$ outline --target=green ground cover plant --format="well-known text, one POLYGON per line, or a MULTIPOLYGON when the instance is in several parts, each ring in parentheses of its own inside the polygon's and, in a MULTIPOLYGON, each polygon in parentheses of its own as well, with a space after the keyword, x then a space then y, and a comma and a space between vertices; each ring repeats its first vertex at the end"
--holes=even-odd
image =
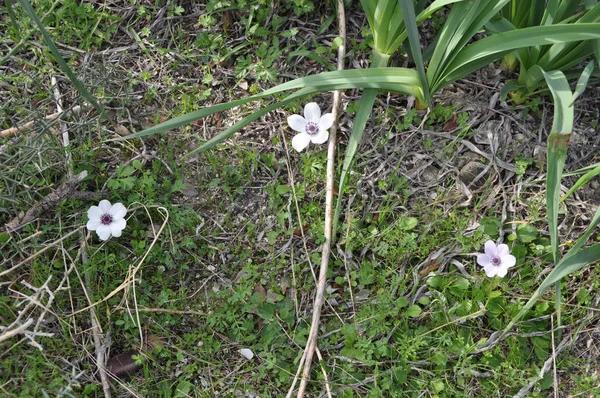
MULTIPOLYGON (((511 75, 500 67, 500 59, 516 49, 518 54, 593 46, 600 37, 595 2, 549 3, 562 9, 561 25, 531 16, 525 24, 516 2, 434 1, 291 2, 254 0, 238 1, 76 3, 20 0, 0 8, 0 97, 0 395, 20 397, 57 396, 219 397, 334 396, 346 397, 593 396, 600 394, 596 360, 599 244, 597 106, 593 49, 559 65, 537 63, 551 96, 535 96, 525 105, 498 100, 511 75), (311 336, 316 285, 325 289, 314 367, 299 390, 293 386, 311 336), (293 113, 303 119, 300 134, 318 133, 338 138, 327 152, 314 141, 300 152, 293 151, 294 134, 286 122, 293 113), (504 277, 487 277, 482 265, 497 261, 511 265, 504 277), (322 123, 304 105, 315 102, 322 117, 332 109, 337 124, 322 123), (327 208, 325 194, 333 180, 325 175, 334 159, 337 183, 327 208), (515 29, 494 32, 489 23, 499 16, 511 21, 515 29), (327 217, 337 200, 337 231, 329 239, 327 217), (342 90, 340 111, 333 109, 328 91, 342 90), (347 45, 346 70, 336 70, 338 53, 347 45), (326 247, 331 249, 324 278, 317 278, 326 247), (336 21, 345 8, 348 33, 341 34, 336 21), (513 258, 486 250, 502 242, 513 258), (575 66, 580 81, 568 82, 575 66)), ((532 0, 523 15, 540 7, 532 0)))

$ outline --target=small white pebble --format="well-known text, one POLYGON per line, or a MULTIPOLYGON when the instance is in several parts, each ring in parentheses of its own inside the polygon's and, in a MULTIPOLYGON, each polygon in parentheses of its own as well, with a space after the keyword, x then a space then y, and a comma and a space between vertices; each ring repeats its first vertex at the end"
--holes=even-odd
POLYGON ((244 348, 239 350, 239 353, 247 359, 249 360, 253 359, 254 355, 254 354, 250 349, 244 348))

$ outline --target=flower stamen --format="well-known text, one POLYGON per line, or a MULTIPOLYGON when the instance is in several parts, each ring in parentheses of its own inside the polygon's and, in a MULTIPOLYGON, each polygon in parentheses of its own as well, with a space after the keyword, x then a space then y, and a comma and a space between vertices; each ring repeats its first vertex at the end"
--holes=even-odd
POLYGON ((496 266, 500 266, 501 262, 501 261, 500 257, 496 256, 492 256, 490 261, 492 265, 496 266))
POLYGON ((314 123, 310 122, 308 122, 306 126, 306 133, 312 136, 313 135, 317 134, 319 131, 318 125, 314 123))
POLYGON ((100 222, 104 225, 110 225, 113 221, 113 217, 109 214, 103 214, 100 218, 100 222))

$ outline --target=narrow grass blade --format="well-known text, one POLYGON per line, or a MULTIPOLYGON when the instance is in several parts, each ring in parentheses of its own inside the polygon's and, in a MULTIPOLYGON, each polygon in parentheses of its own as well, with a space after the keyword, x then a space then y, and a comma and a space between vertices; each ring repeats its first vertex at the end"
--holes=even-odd
POLYGON ((12 0, 5 0, 5 7, 10 19, 12 23, 11 28, 16 38, 20 40, 21 38, 19 26, 16 17, 12 8, 12 0))
POLYGON ((596 212, 584 234, 581 236, 563 258, 562 261, 565 261, 569 257, 577 253, 595 231, 595 227, 596 228, 600 222, 600 206, 596 212))
POLYGON ((522 318, 533 306, 542 295, 553 285, 554 285, 563 278, 579 270, 584 267, 600 260, 600 244, 597 244, 584 249, 569 257, 564 258, 550 273, 534 293, 522 309, 511 321, 504 330, 504 333, 508 332, 518 320, 522 318))
MULTIPOLYGON (((368 120, 371 114, 376 96, 378 91, 373 89, 365 89, 359 102, 357 112, 349 141, 347 145, 338 188, 338 198, 333 221, 332 238, 335 242, 341 211, 347 176, 351 168, 366 126, 368 120)), ((389 56, 374 51, 373 66, 378 67, 385 66, 389 60, 389 56)), ((387 70, 392 68, 383 68, 387 70)))
POLYGON ((89 103, 101 113, 103 112, 103 108, 88 91, 71 70, 60 54, 58 49, 54 43, 52 38, 46 30, 42 22, 33 9, 29 1, 30 0, 19 0, 22 7, 39 28, 49 49, 57 62, 63 71, 68 77, 71 82, 88 103, 89 103))
POLYGON ((358 105, 358 109, 354 121, 352 132, 347 145, 339 183, 338 190, 338 196, 333 223, 332 239, 335 240, 342 208, 342 203, 348 174, 351 168, 366 126, 366 124, 371 114, 375 99, 378 91, 369 89, 364 91, 358 105))
POLYGON ((282 101, 272 104, 261 109, 244 118, 239 122, 229 128, 206 142, 195 150, 186 154, 184 158, 191 156, 197 153, 201 153, 214 147, 225 140, 229 138, 238 131, 253 121, 254 121, 271 111, 295 101, 301 97, 310 93, 310 88, 305 90, 302 90, 289 96, 282 101))
POLYGON ((569 189, 567 193, 561 198, 561 202, 571 195, 577 190, 586 184, 590 181, 596 176, 600 175, 600 164, 593 169, 584 174, 583 176, 578 179, 571 189, 569 189))
POLYGON ((591 164, 587 166, 585 166, 577 170, 572 171, 563 173, 563 177, 575 176, 576 175, 583 174, 589 171, 591 171, 595 169, 600 166, 600 162, 596 162, 598 163, 591 164))
POLYGON ((405 24, 409 41, 410 47, 414 62, 419 74, 427 105, 431 105, 431 96, 429 90, 420 43, 416 16, 412 0, 399 0, 403 10, 405 24))
POLYGON ((558 281, 571 274, 579 270, 585 266, 591 264, 600 260, 600 244, 595 244, 595 245, 579 250, 576 253, 569 256, 565 256, 557 265, 553 271, 547 276, 538 289, 542 293, 558 281))
POLYGON ((572 97, 572 101, 571 106, 575 100, 584 92, 588 84, 589 79, 594 71, 595 64, 593 60, 585 67, 583 72, 578 80, 575 91, 572 97))

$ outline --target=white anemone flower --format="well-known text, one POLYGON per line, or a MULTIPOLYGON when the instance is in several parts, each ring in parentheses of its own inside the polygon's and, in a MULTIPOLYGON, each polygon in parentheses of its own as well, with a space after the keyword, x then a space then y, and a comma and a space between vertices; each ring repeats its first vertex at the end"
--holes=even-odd
POLYGON ((485 243, 485 253, 477 255, 477 263, 483 267, 485 272, 488 277, 492 277, 496 276, 503 277, 507 274, 508 268, 513 267, 516 263, 516 258, 510 254, 508 246, 505 244, 496 245, 493 241, 490 240, 485 243))
POLYGON ((297 115, 290 115, 287 120, 290 127, 294 130, 300 133, 295 136, 292 140, 292 145, 295 150, 300 152, 308 146, 311 142, 314 144, 322 144, 327 141, 329 134, 328 129, 334 124, 334 117, 332 113, 321 115, 320 106, 316 103, 312 102, 305 105, 304 110, 304 117, 297 115))
POLYGON ((116 203, 113 205, 107 200, 101 200, 98 206, 91 206, 88 212, 88 216, 87 229, 91 231, 95 231, 100 239, 104 241, 108 240, 111 236, 120 237, 124 228, 126 227, 126 221, 124 218, 127 211, 126 207, 121 203, 116 203))

